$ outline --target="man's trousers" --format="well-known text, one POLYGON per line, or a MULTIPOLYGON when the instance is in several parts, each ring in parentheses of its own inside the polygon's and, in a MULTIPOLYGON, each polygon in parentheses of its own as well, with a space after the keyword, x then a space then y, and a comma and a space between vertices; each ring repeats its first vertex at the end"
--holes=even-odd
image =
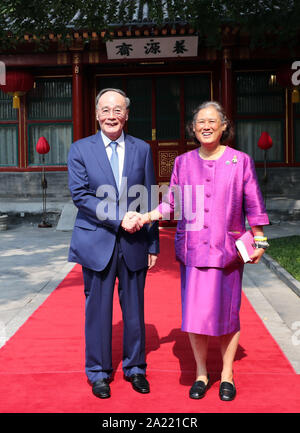
POLYGON ((145 374, 146 367, 145 352, 144 294, 144 288, 147 269, 143 269, 133 272, 128 269, 124 260, 119 241, 117 238, 114 251, 108 266, 100 272, 83 267, 84 289, 86 297, 85 312, 86 369, 87 377, 91 383, 104 378, 109 378, 113 372, 112 359, 112 331, 113 297, 116 277, 119 281, 118 292, 123 319, 123 356, 122 367, 125 375, 129 376, 135 373, 145 374))

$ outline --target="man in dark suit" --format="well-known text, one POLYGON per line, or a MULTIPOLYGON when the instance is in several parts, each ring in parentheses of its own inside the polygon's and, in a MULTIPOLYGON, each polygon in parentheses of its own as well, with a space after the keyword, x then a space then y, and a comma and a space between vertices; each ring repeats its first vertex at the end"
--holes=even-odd
POLYGON ((151 186, 156 184, 151 149, 148 143, 124 133, 123 129, 129 114, 129 98, 120 89, 103 89, 96 98, 96 114, 101 130, 96 134, 73 143, 70 149, 68 160, 69 186, 74 203, 78 209, 69 252, 69 261, 78 263, 82 265, 86 304, 85 311, 86 373, 95 395, 101 398, 110 398, 110 388, 109 383, 112 372, 112 318, 113 294, 116 277, 119 282, 118 288, 124 323, 122 368, 126 379, 131 382, 133 389, 142 393, 148 393, 150 389, 146 376, 144 305, 144 288, 147 269, 154 266, 159 250, 158 227, 156 223, 143 227, 139 220, 141 206, 151 208, 151 186), (144 191, 143 203, 136 209, 132 209, 137 200, 132 193, 135 189, 144 191))

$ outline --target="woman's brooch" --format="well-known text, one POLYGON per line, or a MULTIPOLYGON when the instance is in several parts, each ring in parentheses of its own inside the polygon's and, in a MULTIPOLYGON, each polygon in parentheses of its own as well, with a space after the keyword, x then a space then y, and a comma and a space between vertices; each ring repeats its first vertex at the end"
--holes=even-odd
POLYGON ((234 157, 233 156, 232 161, 227 160, 225 163, 227 165, 231 164, 229 163, 231 162, 235 164, 237 163, 237 157, 235 154, 234 157))

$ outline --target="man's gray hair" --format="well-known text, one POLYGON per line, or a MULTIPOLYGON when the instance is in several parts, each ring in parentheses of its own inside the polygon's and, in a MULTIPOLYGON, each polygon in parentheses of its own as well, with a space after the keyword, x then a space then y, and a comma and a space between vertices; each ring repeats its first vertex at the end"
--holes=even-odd
POLYGON ((104 89, 103 89, 97 94, 96 99, 96 111, 97 109, 99 100, 101 96, 105 93, 109 91, 112 91, 120 94, 125 98, 126 108, 127 109, 129 109, 130 104, 130 100, 127 96, 123 90, 115 88, 106 88, 104 89))

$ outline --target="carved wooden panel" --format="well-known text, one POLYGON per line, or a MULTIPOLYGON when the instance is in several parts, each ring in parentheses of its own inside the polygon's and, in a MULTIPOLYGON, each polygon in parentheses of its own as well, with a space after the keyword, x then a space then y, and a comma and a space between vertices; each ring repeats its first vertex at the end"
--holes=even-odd
POLYGON ((160 152, 159 150, 159 176, 162 177, 168 177, 168 179, 171 175, 175 159, 178 155, 178 151, 165 150, 161 150, 160 152))

